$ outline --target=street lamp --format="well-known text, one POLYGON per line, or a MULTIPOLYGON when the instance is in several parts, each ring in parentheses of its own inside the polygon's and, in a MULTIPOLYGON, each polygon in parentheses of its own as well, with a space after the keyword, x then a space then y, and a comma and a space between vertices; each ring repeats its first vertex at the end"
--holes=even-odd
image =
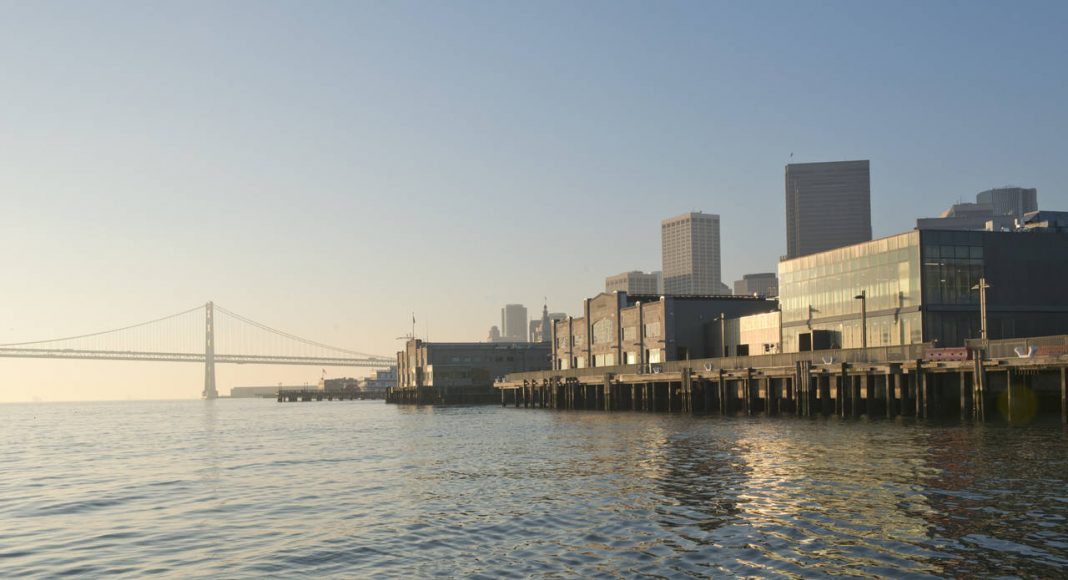
POLYGON ((854 298, 861 301, 862 327, 862 348, 867 349, 867 335, 866 328, 867 324, 866 303, 866 290, 861 290, 860 294, 856 295, 854 298))
POLYGON ((729 352, 726 340, 725 324, 726 318, 725 313, 721 312, 718 319, 720 323, 720 336, 721 344, 723 352, 722 356, 727 357, 729 354, 729 352))
POLYGON ((970 289, 979 291, 981 324, 981 338, 984 342, 988 339, 987 320, 986 289, 992 287, 986 283, 985 277, 980 277, 978 283, 970 289))

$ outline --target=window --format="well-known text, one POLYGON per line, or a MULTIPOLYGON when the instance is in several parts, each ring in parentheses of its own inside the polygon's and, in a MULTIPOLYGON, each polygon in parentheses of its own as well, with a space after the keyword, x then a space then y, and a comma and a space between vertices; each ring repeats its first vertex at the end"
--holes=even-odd
POLYGON ((600 354, 594 356, 593 363, 594 361, 593 367, 599 367, 614 366, 615 364, 614 354, 600 354))
POLYGON ((645 336, 650 337, 656 337, 660 336, 661 332, 661 324, 659 320, 654 322, 650 322, 645 324, 645 336))
POLYGON ((634 326, 623 327, 623 339, 627 341, 638 341, 638 327, 634 326))
POLYGON ((630 365, 639 364, 639 358, 637 352, 626 352, 624 356, 625 356, 625 364, 630 365))
POLYGON ((603 344, 612 342, 612 334, 613 323, 611 319, 603 319, 593 324, 593 344, 603 344))

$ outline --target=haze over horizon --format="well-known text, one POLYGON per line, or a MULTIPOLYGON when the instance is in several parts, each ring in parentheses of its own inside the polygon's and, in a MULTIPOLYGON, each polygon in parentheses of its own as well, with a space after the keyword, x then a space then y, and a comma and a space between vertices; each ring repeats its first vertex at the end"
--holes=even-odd
MULTIPOLYGON (((0 260, 5 265, 0 344, 76 335, 143 322, 212 300, 244 316, 316 341, 389 357, 417 317, 416 334, 439 340, 482 341, 505 303, 523 303, 535 317, 545 297, 551 310, 577 314, 582 299, 602 291, 605 276, 625 271, 660 269, 660 219, 697 209, 721 215, 724 282, 774 268, 785 250, 783 164, 870 158, 874 237, 901 232, 984 189, 1007 184, 1037 188, 1041 209, 1068 210, 1068 74, 1068 5, 1057 2, 989 3, 591 2, 500 3, 186 2, 181 4, 5 2, 0 28, 0 260)), ((203 366, 186 364, 0 359, 0 401, 195 398, 203 383, 203 366)), ((241 385, 315 382, 319 367, 218 366, 219 392, 241 385)), ((363 373, 329 367, 329 377, 363 373)))

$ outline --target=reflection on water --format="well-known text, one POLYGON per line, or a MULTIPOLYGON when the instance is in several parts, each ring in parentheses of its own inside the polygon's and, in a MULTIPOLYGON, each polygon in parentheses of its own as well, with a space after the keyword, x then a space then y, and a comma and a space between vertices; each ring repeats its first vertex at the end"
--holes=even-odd
POLYGON ((270 401, 1 405, 0 437, 0 572, 5 576, 108 573, 234 576, 517 576, 553 574, 569 576, 809 576, 827 574, 938 576, 1063 576, 1068 573, 1068 446, 1061 426, 1003 427, 827 420, 690 418, 685 416, 538 411, 489 407, 416 408, 357 402, 278 405, 270 401))

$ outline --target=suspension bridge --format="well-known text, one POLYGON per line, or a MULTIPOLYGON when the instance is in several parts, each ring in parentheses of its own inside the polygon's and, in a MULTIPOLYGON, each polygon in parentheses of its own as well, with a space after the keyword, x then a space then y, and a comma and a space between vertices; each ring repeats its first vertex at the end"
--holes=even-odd
POLYGON ((213 399, 218 397, 215 380, 215 363, 241 364, 309 365, 384 368, 396 364, 393 358, 366 354, 310 340, 264 325, 209 302, 207 304, 161 318, 112 330, 63 338, 0 345, 0 357, 21 358, 181 362, 203 363, 206 367, 202 398, 213 399))

